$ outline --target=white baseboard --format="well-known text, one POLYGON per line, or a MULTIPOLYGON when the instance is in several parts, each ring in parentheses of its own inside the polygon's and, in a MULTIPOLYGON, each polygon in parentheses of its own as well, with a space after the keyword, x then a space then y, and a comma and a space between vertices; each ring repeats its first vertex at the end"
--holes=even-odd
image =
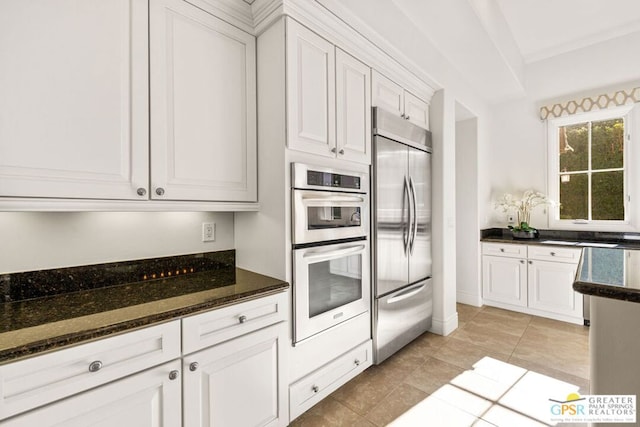
POLYGON ((432 326, 429 331, 435 334, 446 336, 455 331, 458 327, 458 316, 457 312, 445 320, 437 319, 432 319, 432 326))
POLYGON ((483 304, 482 299, 480 295, 467 292, 463 291, 456 291, 456 299, 458 303, 470 305, 477 307, 481 307, 483 304))

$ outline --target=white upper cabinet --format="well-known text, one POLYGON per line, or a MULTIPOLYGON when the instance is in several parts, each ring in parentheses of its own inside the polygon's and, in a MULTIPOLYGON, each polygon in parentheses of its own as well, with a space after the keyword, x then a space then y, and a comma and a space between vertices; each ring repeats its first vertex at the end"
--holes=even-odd
POLYGON ((407 91, 404 91, 404 103, 405 119, 425 129, 429 129, 429 104, 407 91))
POLYGON ((404 91, 402 87, 374 70, 372 78, 373 106, 377 106, 396 114, 404 117, 404 91))
POLYGON ((151 197, 159 199, 188 200, 256 201, 257 197, 255 37, 182 0, 159 0, 151 2, 150 19, 151 49, 151 197))
MULTIPOLYGON (((27 205, 30 198, 57 199, 57 203, 70 205, 73 199, 84 199, 72 205, 78 209, 111 200, 161 200, 207 202, 255 202, 257 198, 256 76, 254 36, 183 0, 31 0, 5 0, 0 3, 0 185, 0 197, 20 198, 7 203, 27 205)), ((41 206, 55 210, 54 202, 41 201, 41 206)), ((126 211, 127 203, 118 204, 126 211)))
POLYGON ((372 105, 377 106, 396 114, 418 126, 429 129, 429 104, 401 87, 401 86, 374 70, 372 77, 372 105))
POLYGON ((287 144, 289 148, 328 157, 337 158, 369 164, 371 155, 371 121, 370 68, 295 21, 287 19, 287 109, 288 139, 287 144))
POLYGON ((287 92, 288 114, 288 144, 290 148, 327 156, 334 156, 335 148, 335 51, 333 45, 293 20, 287 19, 287 92))
POLYGON ((338 156, 343 159, 365 163, 370 163, 371 153, 371 112, 370 78, 371 72, 369 67, 336 47, 336 147, 338 156))
POLYGON ((3 0, 0 4, 0 144, 0 196, 120 199, 140 199, 137 189, 146 194, 148 177, 148 15, 146 0, 84 0, 3 0))

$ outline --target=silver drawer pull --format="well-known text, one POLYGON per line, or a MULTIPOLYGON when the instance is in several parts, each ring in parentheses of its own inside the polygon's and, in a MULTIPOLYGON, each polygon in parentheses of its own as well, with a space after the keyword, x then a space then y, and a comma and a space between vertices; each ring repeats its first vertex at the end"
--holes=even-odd
POLYGON ((197 362, 192 362, 189 366, 189 370, 193 372, 197 370, 199 366, 199 363, 197 362))
POLYGON ((355 366, 359 366, 361 362, 360 363, 359 359, 355 359, 354 362, 355 366))
POLYGON ((102 362, 98 360, 99 361, 92 361, 94 362, 90 363, 89 368, 88 368, 90 372, 97 372, 102 368, 103 364, 102 362))
POLYGON ((504 248, 500 248, 500 252, 505 252, 505 249, 504 248))
POLYGON ((319 391, 319 387, 317 385, 313 385, 312 387, 312 391, 315 393, 318 393, 319 391))
POLYGON ((555 256, 557 254, 554 252, 550 252, 551 257, 552 256, 555 256))
POLYGON ((179 374, 179 371, 177 370, 171 370, 169 374, 169 378, 170 380, 174 380, 178 378, 179 374))
POLYGON ((244 315, 240 315, 238 319, 241 324, 246 322, 247 321, 247 317, 244 315))

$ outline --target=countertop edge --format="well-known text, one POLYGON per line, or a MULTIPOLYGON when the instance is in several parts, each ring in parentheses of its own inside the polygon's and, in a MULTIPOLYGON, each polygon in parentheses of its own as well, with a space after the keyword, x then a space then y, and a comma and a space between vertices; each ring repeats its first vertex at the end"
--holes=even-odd
POLYGON ((143 316, 138 319, 124 321, 101 327, 87 329, 80 332, 75 332, 29 343, 0 351, 0 365, 39 355, 47 352, 65 348, 69 346, 90 342, 94 340, 125 332, 166 322, 180 319, 184 317, 272 295, 285 291, 290 287, 289 283, 283 281, 266 287, 257 292, 248 292, 220 298, 176 309, 160 312, 156 314, 143 316))
POLYGON ((604 298, 637 303, 640 303, 640 290, 590 282, 576 281, 573 284, 573 290, 585 295, 601 297, 604 298))

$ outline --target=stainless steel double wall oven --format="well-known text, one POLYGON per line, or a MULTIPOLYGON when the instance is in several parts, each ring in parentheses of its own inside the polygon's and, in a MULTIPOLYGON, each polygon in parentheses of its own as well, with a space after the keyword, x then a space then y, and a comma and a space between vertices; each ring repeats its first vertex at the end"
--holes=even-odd
POLYGON ((369 225, 369 177, 365 173, 292 163, 292 219, 294 322, 294 344, 308 338, 370 309, 370 270, 368 233, 369 225))

